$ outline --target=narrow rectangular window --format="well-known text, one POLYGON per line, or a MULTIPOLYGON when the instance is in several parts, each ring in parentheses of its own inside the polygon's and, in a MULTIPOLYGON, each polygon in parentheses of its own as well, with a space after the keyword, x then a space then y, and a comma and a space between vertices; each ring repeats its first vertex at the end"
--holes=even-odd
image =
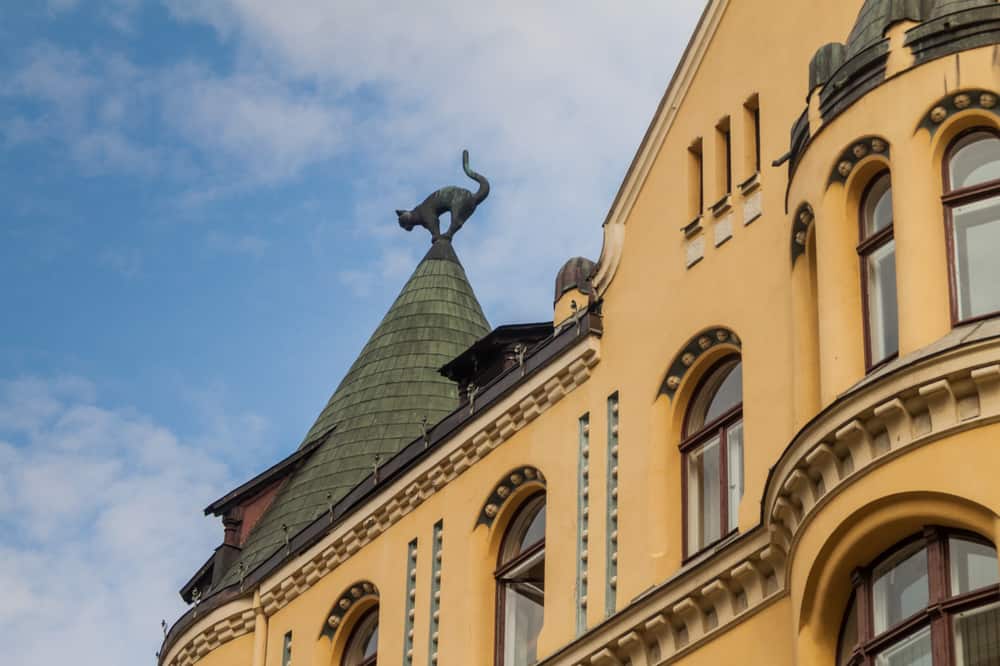
POLYGON ((292 661, 292 632, 288 631, 284 636, 282 652, 282 666, 290 666, 292 661))
POLYGON ((895 357, 898 352, 899 331, 896 286, 896 271, 891 180, 888 172, 882 172, 869 186, 862 198, 860 217, 860 242, 857 249, 861 264, 862 299, 865 322, 865 338, 866 366, 870 370, 895 357))
POLYGON ((721 192, 720 198, 730 194, 732 190, 732 147, 730 118, 726 117, 716 126, 716 139, 717 189, 721 192))
POLYGON ((688 173, 689 195, 689 216, 692 220, 701 216, 704 210, 704 182, 702 138, 697 138, 688 149, 688 173))
POLYGON ((755 93, 744 105, 744 167, 748 176, 761 172, 761 139, 760 116, 759 97, 755 93))

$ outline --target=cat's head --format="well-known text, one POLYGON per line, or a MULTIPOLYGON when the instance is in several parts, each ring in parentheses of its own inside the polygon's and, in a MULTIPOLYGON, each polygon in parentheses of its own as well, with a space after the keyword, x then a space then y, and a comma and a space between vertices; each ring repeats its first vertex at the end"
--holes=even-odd
POLYGON ((398 224, 404 229, 411 232, 417 222, 414 218, 412 211, 397 210, 396 213, 398 217, 398 224))

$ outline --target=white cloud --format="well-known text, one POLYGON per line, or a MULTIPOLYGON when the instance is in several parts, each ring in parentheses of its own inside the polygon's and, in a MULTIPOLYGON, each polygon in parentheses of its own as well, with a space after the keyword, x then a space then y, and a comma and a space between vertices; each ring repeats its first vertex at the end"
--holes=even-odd
POLYGON ((208 520, 198 520, 202 505, 233 485, 229 470, 212 456, 212 450, 193 445, 136 411, 99 405, 93 384, 77 378, 35 379, 0 380, 0 500, 5 508, 0 518, 0 587, 5 590, 0 612, 0 640, 5 646, 4 661, 27 664, 66 663, 98 655, 103 664, 152 663, 161 638, 160 619, 175 619, 184 608, 175 591, 219 542, 222 531, 208 520), (52 627, 58 627, 60 640, 51 640, 52 627))
MULTIPOLYGON (((671 2, 646 0, 625 5, 601 2, 501 3, 473 6, 448 0, 422 2, 338 3, 304 0, 292 11, 270 0, 223 0, 213 3, 167 0, 177 18, 210 24, 242 54, 242 63, 286 80, 312 86, 328 99, 365 99, 366 116, 359 116, 351 134, 352 148, 364 156, 366 169, 356 186, 357 227, 374 229, 373 238, 387 256, 415 243, 399 232, 387 237, 393 208, 411 207, 432 188, 447 184, 469 185, 457 167, 460 148, 471 148, 473 164, 494 182, 493 195, 458 238, 457 246, 481 299, 503 317, 542 316, 550 305, 552 279, 562 262, 577 253, 596 259, 601 243, 600 223, 704 4, 702 0, 671 2)), ((348 280, 368 267, 352 266, 341 272, 348 280)))

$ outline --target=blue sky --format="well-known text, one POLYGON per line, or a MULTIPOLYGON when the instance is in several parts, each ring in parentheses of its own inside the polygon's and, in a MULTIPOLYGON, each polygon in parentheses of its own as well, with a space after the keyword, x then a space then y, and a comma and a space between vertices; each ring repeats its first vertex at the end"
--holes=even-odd
POLYGON ((426 232, 399 230, 392 210, 411 207, 442 184, 473 185, 460 174, 461 148, 493 183, 492 195, 457 237, 456 246, 492 325, 549 318, 554 274, 571 255, 599 256, 602 220, 701 10, 701 1, 499 3, 492 7, 460 2, 338 2, 334 0, 40 0, 9 4, 0 22, 0 369, 0 583, 9 598, 0 610, 0 632, 11 663, 48 664, 81 654, 101 654, 104 664, 152 663, 162 617, 171 622, 183 609, 175 591, 221 540, 221 528, 199 512, 210 501, 293 450, 429 244, 426 232), (51 626, 66 627, 59 641, 51 641, 51 626))

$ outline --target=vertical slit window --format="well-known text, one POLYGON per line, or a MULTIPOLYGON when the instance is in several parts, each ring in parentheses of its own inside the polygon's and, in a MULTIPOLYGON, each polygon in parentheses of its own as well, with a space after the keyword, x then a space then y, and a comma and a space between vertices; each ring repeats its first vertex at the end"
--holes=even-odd
POLYGON ((607 506, 606 529, 607 533, 606 552, 607 562, 606 571, 605 616, 610 617, 616 611, 618 576, 618 543, 619 521, 618 503, 619 429, 620 420, 619 411, 619 395, 617 391, 608 398, 608 412, 607 416, 608 430, 607 474, 607 506))
POLYGON ((744 105, 744 135, 745 139, 744 162, 748 174, 761 173, 761 137, 760 118, 759 97, 755 93, 744 105))
POLYGON ((292 632, 290 631, 284 635, 282 650, 282 666, 290 666, 292 658, 292 632))
POLYGON ((688 151, 688 172, 690 217, 694 219, 701 216, 705 208, 704 191, 704 180, 702 139, 698 138, 693 142, 688 151))
POLYGON ((716 153, 718 179, 717 188, 722 192, 721 197, 732 193, 732 143, 730 118, 726 117, 716 127, 717 148, 716 153))
POLYGON ((898 314, 896 290, 896 269, 891 178, 889 172, 884 172, 873 180, 862 198, 861 208, 860 233, 861 240, 857 248, 861 266, 862 297, 865 323, 866 366, 870 370, 898 355, 898 314))

